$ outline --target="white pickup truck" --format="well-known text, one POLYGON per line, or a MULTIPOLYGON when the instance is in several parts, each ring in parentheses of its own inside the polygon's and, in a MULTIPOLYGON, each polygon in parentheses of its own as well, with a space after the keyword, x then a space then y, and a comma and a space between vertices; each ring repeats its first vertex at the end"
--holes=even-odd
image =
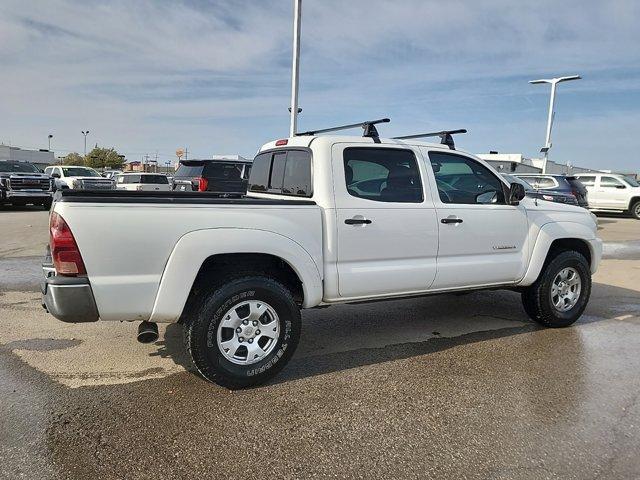
POLYGON ((521 292, 525 311, 532 319, 547 327, 565 327, 577 320, 585 308, 591 292, 591 277, 601 259, 602 243, 596 236, 596 218, 583 208, 527 198, 520 183, 509 186, 486 162, 453 146, 410 140, 380 138, 372 124, 365 122, 366 136, 327 136, 313 132, 264 144, 253 163, 247 196, 239 199, 219 198, 207 193, 102 191, 90 192, 67 190, 58 192, 51 216, 50 260, 45 261, 44 306, 62 321, 141 321, 140 338, 151 342, 157 338, 157 322, 182 322, 185 329, 185 344, 199 372, 209 380, 234 388, 258 384, 274 376, 291 358, 301 333, 301 309, 337 304, 469 290, 505 288, 521 292), (109 255, 126 244, 126 255, 109 255))

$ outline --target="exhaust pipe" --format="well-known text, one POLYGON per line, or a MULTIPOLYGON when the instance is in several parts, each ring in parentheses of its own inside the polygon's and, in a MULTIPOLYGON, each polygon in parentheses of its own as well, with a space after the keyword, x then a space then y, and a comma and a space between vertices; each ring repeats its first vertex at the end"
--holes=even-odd
POLYGON ((152 322, 144 321, 139 324, 137 339, 140 343, 146 344, 155 342, 158 338, 158 327, 156 323, 152 322))

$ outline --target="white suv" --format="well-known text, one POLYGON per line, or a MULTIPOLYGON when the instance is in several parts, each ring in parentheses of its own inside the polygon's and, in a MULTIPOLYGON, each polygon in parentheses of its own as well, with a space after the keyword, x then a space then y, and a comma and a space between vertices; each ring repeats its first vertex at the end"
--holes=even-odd
POLYGON ((636 180, 619 174, 597 173, 586 173, 575 175, 588 190, 588 201, 590 210, 615 211, 629 211, 634 218, 640 219, 640 185, 636 180))

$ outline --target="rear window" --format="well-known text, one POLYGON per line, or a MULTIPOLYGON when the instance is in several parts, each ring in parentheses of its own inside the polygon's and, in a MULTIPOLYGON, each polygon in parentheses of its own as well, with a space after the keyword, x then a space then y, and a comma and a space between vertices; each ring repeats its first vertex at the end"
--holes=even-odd
POLYGON ((168 184, 168 180, 166 176, 162 175, 145 175, 141 176, 141 183, 146 184, 160 184, 164 185, 168 184))
POLYGON ((305 150, 280 150, 275 152, 262 153, 256 156, 252 164, 248 190, 254 192, 261 192, 295 196, 312 197, 311 153, 305 150))
POLYGON ((243 164, 212 162, 207 162, 204 171, 204 176, 209 179, 213 179, 233 181, 240 181, 243 169, 243 164))
POLYGON ((177 177, 198 177, 202 176, 202 173, 204 169, 204 163, 191 163, 187 164, 181 163, 175 175, 177 177))

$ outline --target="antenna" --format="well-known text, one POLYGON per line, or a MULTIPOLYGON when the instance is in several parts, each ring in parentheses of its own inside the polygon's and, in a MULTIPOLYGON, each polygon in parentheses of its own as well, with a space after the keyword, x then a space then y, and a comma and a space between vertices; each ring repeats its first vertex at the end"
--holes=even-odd
POLYGON ((363 130, 363 137, 379 138, 378 129, 374 126, 377 124, 390 122, 389 117, 377 120, 367 121, 351 124, 309 131, 301 133, 296 133, 296 136, 314 136, 321 133, 325 133, 361 127, 363 130))
POLYGON ((451 149, 455 151, 455 144, 452 135, 456 134, 460 134, 467 133, 467 129, 460 129, 456 130, 446 130, 438 132, 433 132, 421 134, 409 135, 405 136, 393 137, 393 139, 404 140, 437 136, 441 138, 441 144, 446 145, 451 149))

